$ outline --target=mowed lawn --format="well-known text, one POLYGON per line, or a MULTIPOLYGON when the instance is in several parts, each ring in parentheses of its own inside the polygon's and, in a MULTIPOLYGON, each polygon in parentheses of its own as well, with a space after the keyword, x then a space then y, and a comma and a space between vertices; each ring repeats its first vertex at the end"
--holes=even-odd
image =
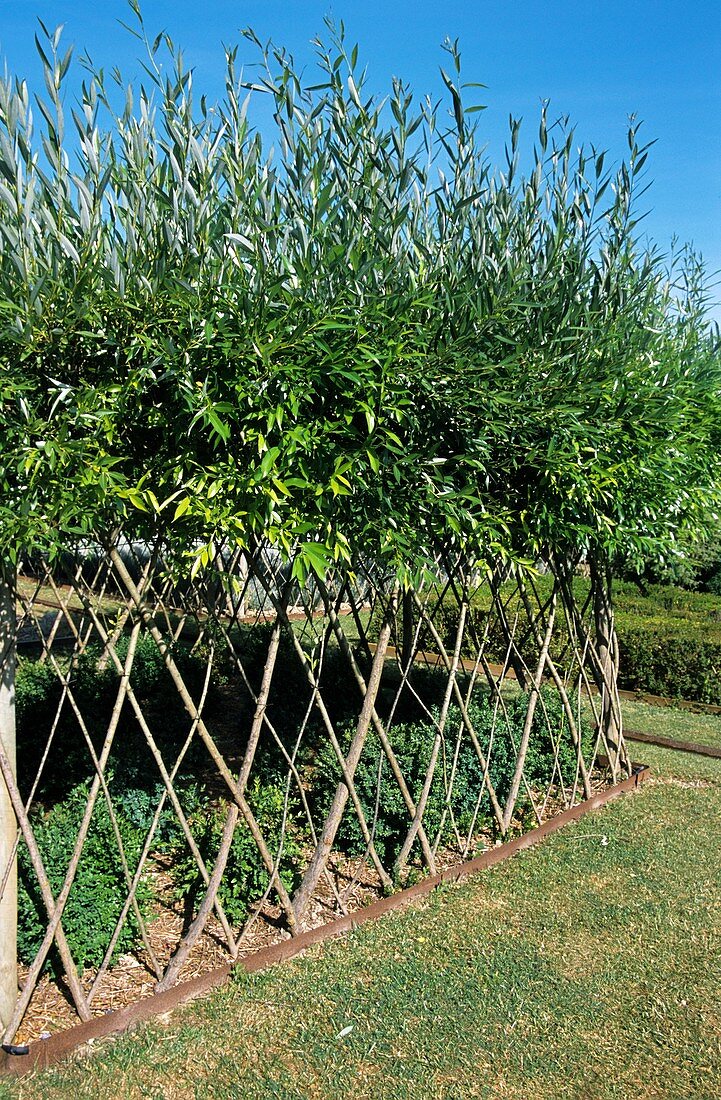
MULTIPOLYGON (((552 836, 546 843, 464 884, 439 891, 429 900, 261 975, 245 978, 159 1022, 115 1040, 98 1042, 89 1057, 48 1072, 0 1084, 0 1097, 43 1097, 394 1098, 512 1097, 521 1100, 576 1098, 652 1098, 715 1100, 721 1096, 721 762, 633 744, 632 755, 653 765, 655 777, 646 787, 552 836)), ((721 718, 671 712, 647 715, 656 733, 721 744, 721 718)), ((629 704, 627 723, 640 729, 642 716, 629 704)))

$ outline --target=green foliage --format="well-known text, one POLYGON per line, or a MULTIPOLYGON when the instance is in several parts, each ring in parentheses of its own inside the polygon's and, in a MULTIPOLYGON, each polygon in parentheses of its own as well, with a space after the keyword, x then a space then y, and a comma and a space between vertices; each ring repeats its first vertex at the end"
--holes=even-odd
POLYGON ((721 595, 721 532, 717 521, 711 515, 708 527, 695 542, 677 546, 674 554, 669 554, 662 560, 645 560, 640 568, 620 568, 619 573, 630 581, 634 581, 646 591, 652 585, 674 586, 721 595))
POLYGON ((675 698, 704 703, 721 704, 721 639, 708 640, 695 629, 679 629, 678 625, 667 621, 629 620, 619 638, 621 669, 619 684, 621 688, 646 692, 666 698, 675 698))
MULTIPOLYGON (((110 775, 110 787, 114 807, 129 827, 145 838, 153 823, 158 805, 166 789, 160 781, 154 785, 136 786, 128 785, 127 778, 122 776, 110 775)), ((167 797, 160 812, 153 836, 152 852, 163 852, 170 842, 174 830, 175 812, 170 801, 167 797)))
POLYGON ((58 677, 51 665, 20 657, 18 661, 15 682, 15 696, 16 718, 18 729, 18 739, 22 744, 30 738, 23 735, 23 731, 33 729, 50 730, 56 712, 62 690, 58 677))
POLYGON ((721 599, 712 593, 694 592, 667 585, 650 585, 641 591, 634 585, 627 584, 621 587, 616 600, 617 609, 616 618, 620 656, 619 686, 626 689, 644 691, 661 696, 706 703, 721 703, 721 599))
MULTIPOLYGON (((456 755, 457 738, 463 722, 456 706, 451 708, 423 819, 424 827, 432 840, 440 829, 443 844, 456 846, 453 821, 462 838, 474 824, 476 832, 494 827, 479 757, 467 732, 462 731, 456 755)), ((397 857, 410 824, 409 813, 376 735, 370 734, 355 774, 357 792, 370 828, 375 820, 373 839, 379 854, 389 864, 397 857)), ((544 791, 561 776, 565 785, 572 784, 576 773, 576 754, 558 693, 544 688, 534 719, 524 773, 529 786, 544 791), (555 748, 554 741, 558 741, 558 765, 554 764, 555 748)), ((505 701, 505 714, 496 711, 487 697, 478 695, 469 707, 469 715, 483 752, 490 761, 489 776, 502 805, 509 792, 528 703, 528 696, 519 694, 505 701)), ((391 743, 415 803, 421 793, 433 749, 436 727, 428 721, 395 725, 390 734, 391 743)), ((342 775, 330 744, 322 748, 312 778, 313 795, 322 808, 328 804, 342 775)), ((339 830, 338 843, 351 854, 366 850, 357 816, 349 802, 339 830)), ((582 731, 584 757, 589 758, 594 738, 589 726, 584 723, 582 731)), ((346 730, 342 744, 347 748, 352 731, 346 730)), ((522 791, 519 812, 528 803, 522 791)))
MULTIPOLYGON (((280 875, 287 889, 292 891, 299 879, 299 859, 301 852, 293 819, 297 808, 291 798, 287 804, 284 790, 278 785, 261 783, 257 778, 248 790, 247 798, 271 852, 276 858, 282 841, 280 875)), ((269 876, 249 829, 241 816, 237 824, 219 892, 219 898, 231 923, 238 927, 248 914, 249 906, 263 895, 268 886, 269 876)), ((228 806, 224 803, 211 803, 209 793, 196 785, 187 788, 181 798, 198 848, 210 872, 218 851, 228 806)), ((187 911, 192 912, 204 893, 204 882, 177 821, 167 849, 172 859, 172 874, 177 896, 185 902, 187 911)))
MULTIPOLYGON (((100 966, 128 892, 119 852, 108 809, 101 793, 95 806, 74 882, 69 894, 62 921, 70 951, 79 969, 100 966)), ((87 802, 89 784, 83 784, 72 789, 64 799, 48 811, 35 813, 32 824, 53 896, 58 895, 68 868, 87 802)), ((24 963, 31 963, 42 943, 47 922, 47 915, 26 846, 19 848, 18 957, 24 963)), ((136 870, 145 833, 114 799, 120 834, 131 877, 136 870)), ((131 909, 119 936, 113 957, 133 948, 138 941, 140 931, 131 909)), ((141 879, 137 895, 141 910, 147 910, 151 888, 141 879)), ((47 965, 58 975, 63 973, 59 957, 54 949, 48 957, 47 965)))
POLYGON ((168 536, 167 555, 207 564, 220 537, 248 546, 264 537, 293 557, 296 578, 362 554, 402 574, 418 575, 443 553, 461 549, 476 559, 531 558, 550 545, 573 557, 584 549, 637 561, 670 550, 684 530, 701 528, 718 495, 720 357, 707 317, 703 268, 690 252, 671 258, 670 270, 636 239, 636 195, 649 150, 631 124, 626 163, 609 167, 595 146, 579 144, 570 125, 541 113, 538 144, 525 172, 519 160, 519 121, 511 119, 507 163, 491 165, 456 45, 447 44, 446 105, 419 100, 398 80, 385 98, 370 94, 358 55, 333 28, 316 45, 317 71, 305 79, 287 53, 246 33, 243 46, 227 50, 226 97, 211 110, 167 35, 149 36, 136 10, 147 53, 144 81, 118 113, 102 71, 89 66, 68 133, 65 103, 74 70, 57 33, 39 41, 46 90, 33 128, 30 90, 23 81, 0 80, 0 552, 10 562, 36 547, 57 553, 72 536, 123 529, 128 537, 168 536), (258 97, 267 97, 277 133, 265 144, 252 120, 258 97), (260 64, 250 89, 237 72, 246 55, 260 64))

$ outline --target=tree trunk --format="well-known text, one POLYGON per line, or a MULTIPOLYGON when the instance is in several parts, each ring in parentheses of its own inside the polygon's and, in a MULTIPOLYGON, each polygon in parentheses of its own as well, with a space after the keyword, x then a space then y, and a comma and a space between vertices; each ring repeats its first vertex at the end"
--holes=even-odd
MULTIPOLYGON (((4 1031, 12 1018, 17 999, 17 864, 14 852, 17 832, 17 822, 5 781, 0 776, 0 884, 4 883, 0 898, 0 1022, 4 1031)), ((15 681, 16 653, 15 624, 15 583, 9 572, 0 568, 0 740, 15 776, 16 768, 15 681)))
POLYGON ((413 659, 415 646, 414 612, 414 592, 410 588, 402 593, 402 634, 401 657, 401 667, 405 673, 408 669, 413 659))
POLYGON ((595 662, 595 677, 600 696, 600 723, 602 735, 606 744, 613 778, 616 782, 621 768, 629 772, 629 765, 623 737, 622 720, 617 686, 618 670, 618 646, 615 629, 612 599, 612 576, 608 562, 591 558, 590 564, 597 662, 595 662))

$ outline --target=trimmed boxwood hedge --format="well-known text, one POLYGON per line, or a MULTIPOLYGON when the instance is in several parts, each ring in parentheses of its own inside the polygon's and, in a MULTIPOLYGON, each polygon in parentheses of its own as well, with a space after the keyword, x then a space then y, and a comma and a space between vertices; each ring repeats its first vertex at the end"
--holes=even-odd
MULTIPOLYGON (((459 834, 465 835, 474 821, 476 828, 496 832, 479 758, 467 733, 461 736, 450 802, 444 777, 451 770, 457 734, 462 725, 461 714, 454 705, 449 710, 443 747, 438 759, 423 819, 426 830, 431 838, 441 829, 442 844, 455 847, 454 832, 448 810, 450 805, 459 834)), ((373 838, 378 853, 389 863, 397 858, 409 826, 408 810, 375 733, 370 734, 354 776, 358 796, 369 824, 375 823, 373 838)), ((527 782, 541 792, 562 779, 564 786, 572 787, 577 771, 577 755, 568 728, 560 697, 551 687, 543 687, 541 705, 536 709, 524 771, 527 782)), ((490 753, 489 777, 502 804, 510 791, 529 698, 522 693, 505 701, 505 717, 498 716, 490 699, 478 691, 469 707, 469 715, 484 753, 490 753)), ((394 751, 414 800, 420 798, 436 735, 436 726, 427 720, 395 724, 389 734, 394 751)), ((322 813, 327 809, 341 775, 332 747, 326 741, 309 775, 311 797, 322 813)), ((365 844, 356 815, 351 811, 344 814, 336 840, 342 849, 352 854, 365 852, 365 844)), ((581 731, 584 758, 589 760, 595 735, 588 721, 582 718, 581 731)), ((531 807, 525 792, 520 793, 518 812, 522 820, 531 807)), ((346 750, 352 736, 353 728, 346 728, 339 737, 346 750)))
POLYGON ((651 585, 642 591, 635 585, 619 584, 616 599, 616 618, 620 655, 620 687, 630 690, 640 690, 658 695, 704 703, 721 704, 721 597, 710 593, 691 592, 674 586, 651 585))
MULTIPOLYGON (((671 586, 653 585, 643 589, 631 582, 617 582, 614 598, 620 655, 619 685, 622 689, 643 691, 666 697, 721 705, 721 597, 710 593, 698 593, 671 586)), ((458 608, 455 601, 444 600, 434 613, 434 621, 447 646, 452 650, 458 621, 458 608)), ((484 589, 472 603, 470 619, 480 637, 483 633, 490 604, 488 591, 484 589)), ((491 660, 502 661, 505 655, 505 640, 495 620, 488 633, 487 654, 491 660)), ((551 647, 551 654, 562 666, 567 636, 563 620, 559 618, 551 647)), ((517 620, 517 638, 522 639, 527 617, 520 600, 513 596, 508 607, 509 618, 517 620)), ((539 652, 534 642, 528 637, 520 647, 531 665, 539 652)), ((588 581, 579 577, 573 581, 577 599, 582 603, 588 591, 588 581)), ((549 577, 539 577, 536 582, 540 595, 548 594, 551 582, 549 577)), ((432 638, 429 634, 421 638, 421 647, 436 650, 432 638)), ((396 642, 399 646, 403 622, 399 613, 396 642)))
POLYGON ((619 616, 620 688, 643 691, 656 695, 702 703, 721 704, 721 642, 713 637, 704 638, 702 628, 686 628, 672 621, 639 619, 619 616))
MULTIPOLYGON (((127 886, 108 809, 101 794, 96 804, 74 882, 63 915, 63 926, 71 953, 80 970, 100 966, 126 898, 127 886)), ((86 783, 75 787, 47 812, 39 808, 33 815, 33 827, 53 896, 60 892, 86 806, 90 785, 86 783)), ((45 936, 47 914, 26 845, 20 845, 18 861, 18 957, 24 963, 31 964, 45 936)), ((131 875, 136 871, 145 833, 124 812, 121 804, 115 806, 118 825, 131 875)), ((139 940, 139 928, 132 911, 128 915, 115 948, 114 957, 133 948, 139 940)), ((140 909, 147 915, 152 892, 146 880, 141 880, 137 894, 140 909)), ((53 947, 45 964, 57 977, 63 973, 63 968, 57 951, 53 947)))

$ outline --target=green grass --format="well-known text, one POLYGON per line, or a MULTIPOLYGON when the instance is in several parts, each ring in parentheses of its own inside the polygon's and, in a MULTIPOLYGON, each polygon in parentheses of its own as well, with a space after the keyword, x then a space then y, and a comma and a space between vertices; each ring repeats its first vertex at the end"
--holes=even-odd
MULTIPOLYGON (((721 1091, 721 762, 639 745, 634 755, 652 763, 657 778, 643 789, 551 837, 546 843, 467 883, 437 892, 426 904, 392 916, 264 974, 245 978, 157 1023, 97 1044, 92 1058, 0 1087, 6 1097, 154 1097, 403 1098, 511 1097, 526 1100, 657 1098, 715 1100, 721 1091)), ((700 716, 662 710, 656 732, 691 738, 700 716)), ((640 724, 636 703, 627 712, 628 725, 640 724)))
POLYGON ((643 592, 633 583, 621 582, 616 585, 614 599, 619 629, 626 624, 635 625, 639 619, 663 629, 674 629, 681 637, 689 632, 700 635, 708 641, 721 641, 721 600, 718 594, 691 591, 668 585, 651 585, 643 592))
MULTIPOLYGON (((642 703, 629 702, 624 704, 624 719, 628 729, 651 734, 721 748, 721 715, 699 713, 668 707, 650 705, 642 703)), ((641 747, 634 747, 635 752, 641 751, 641 747)))

